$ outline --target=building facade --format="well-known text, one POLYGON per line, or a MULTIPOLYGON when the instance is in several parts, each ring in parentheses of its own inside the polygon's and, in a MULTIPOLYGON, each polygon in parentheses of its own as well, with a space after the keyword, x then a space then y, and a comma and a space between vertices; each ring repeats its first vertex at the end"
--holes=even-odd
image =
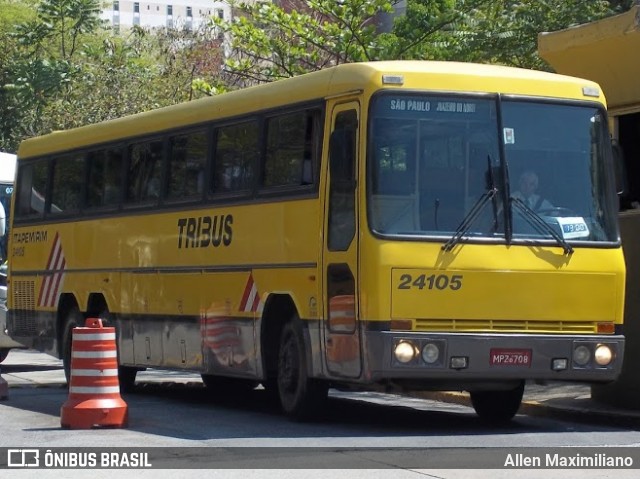
POLYGON ((223 1, 213 0, 145 0, 134 1, 128 0, 108 0, 102 10, 101 18, 117 29, 138 26, 149 28, 159 28, 159 27, 196 29, 212 17, 227 19, 231 18, 231 8, 229 4, 223 1))

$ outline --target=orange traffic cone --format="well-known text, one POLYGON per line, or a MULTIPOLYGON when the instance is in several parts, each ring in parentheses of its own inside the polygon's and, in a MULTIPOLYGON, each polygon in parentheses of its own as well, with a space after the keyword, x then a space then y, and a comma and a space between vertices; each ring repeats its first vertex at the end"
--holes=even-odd
POLYGON ((61 424, 63 428, 80 429, 88 429, 99 426, 122 427, 127 426, 128 416, 128 407, 120 395, 118 376, 117 352, 115 338, 115 327, 103 327, 101 319, 91 318, 86 320, 85 328, 73 328, 70 382, 68 399, 61 408, 61 424))

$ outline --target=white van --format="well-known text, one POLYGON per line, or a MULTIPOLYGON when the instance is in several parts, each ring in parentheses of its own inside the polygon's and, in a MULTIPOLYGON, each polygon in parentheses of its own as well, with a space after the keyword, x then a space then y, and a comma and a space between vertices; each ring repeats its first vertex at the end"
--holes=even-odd
POLYGON ((8 257, 8 244, 9 216, 11 201, 11 197, 13 193, 14 181, 16 165, 16 155, 0 152, 0 266, 0 299, 0 363, 4 360, 11 348, 20 347, 23 345, 12 340, 6 333, 6 299, 7 295, 6 272, 6 261, 8 257))

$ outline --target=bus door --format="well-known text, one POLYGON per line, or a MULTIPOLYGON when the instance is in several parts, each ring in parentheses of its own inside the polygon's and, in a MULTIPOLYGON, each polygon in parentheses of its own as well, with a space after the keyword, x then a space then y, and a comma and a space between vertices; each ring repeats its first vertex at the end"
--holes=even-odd
POLYGON ((328 172, 324 209, 325 213, 325 230, 323 251, 324 293, 324 344, 327 369, 334 375, 346 377, 359 377, 361 372, 360 326, 358 319, 358 284, 357 275, 358 245, 357 236, 358 215, 357 174, 359 104, 355 102, 337 104, 332 110, 331 123, 331 133, 329 145, 328 172))

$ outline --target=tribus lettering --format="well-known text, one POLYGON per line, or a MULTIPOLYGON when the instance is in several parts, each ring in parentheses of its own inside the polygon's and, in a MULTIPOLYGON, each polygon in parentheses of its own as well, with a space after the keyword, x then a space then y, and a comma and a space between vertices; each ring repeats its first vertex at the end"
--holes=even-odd
POLYGON ((210 246, 217 247, 223 244, 228 247, 232 240, 232 229, 233 219, 232 215, 216 215, 212 216, 181 218, 178 221, 178 248, 202 248, 210 246))

